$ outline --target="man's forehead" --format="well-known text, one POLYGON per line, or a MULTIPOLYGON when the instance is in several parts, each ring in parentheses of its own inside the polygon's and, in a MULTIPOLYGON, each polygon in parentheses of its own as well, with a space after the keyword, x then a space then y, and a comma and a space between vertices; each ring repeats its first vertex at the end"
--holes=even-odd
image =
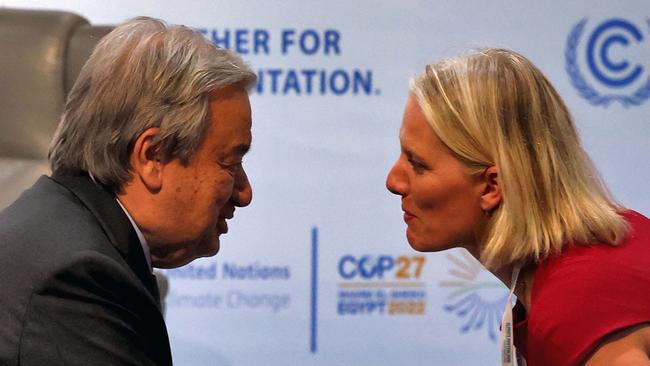
POLYGON ((244 96, 248 99, 248 93, 247 89, 243 86, 238 84, 233 85, 216 87, 207 93, 211 103, 223 99, 234 98, 244 96))
POLYGON ((228 87, 221 89, 216 89, 210 92, 209 97, 210 108, 209 111, 211 119, 218 121, 222 119, 236 120, 237 124, 242 124, 242 127, 250 129, 252 124, 252 112, 248 92, 244 89, 233 87, 228 87))
POLYGON ((219 134, 217 130, 213 135, 214 143, 212 147, 212 152, 218 155, 223 155, 221 154, 244 156, 251 148, 252 138, 250 122, 246 123, 242 121, 237 122, 238 126, 232 131, 224 132, 223 134, 219 134))

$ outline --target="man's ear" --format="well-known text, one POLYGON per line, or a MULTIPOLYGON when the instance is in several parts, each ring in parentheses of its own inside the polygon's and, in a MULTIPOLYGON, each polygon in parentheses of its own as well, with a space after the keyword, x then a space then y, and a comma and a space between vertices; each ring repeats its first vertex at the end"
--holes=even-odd
POLYGON ((135 142, 130 159, 135 178, 140 180, 149 191, 158 192, 162 187, 162 171, 164 164, 160 156, 159 145, 154 142, 159 132, 159 128, 149 128, 139 135, 135 142))
POLYGON ((500 179, 498 169, 496 166, 491 166, 486 169, 483 175, 484 190, 480 198, 481 209, 486 212, 491 212, 498 207, 502 200, 502 187, 500 183, 500 179))

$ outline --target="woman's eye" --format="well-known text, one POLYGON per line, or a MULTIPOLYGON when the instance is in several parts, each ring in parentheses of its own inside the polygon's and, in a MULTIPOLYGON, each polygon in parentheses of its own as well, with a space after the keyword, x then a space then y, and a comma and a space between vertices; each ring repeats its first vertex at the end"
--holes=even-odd
POLYGON ((427 167, 425 164, 419 161, 412 158, 409 158, 408 160, 410 164, 416 172, 420 172, 425 170, 427 167))

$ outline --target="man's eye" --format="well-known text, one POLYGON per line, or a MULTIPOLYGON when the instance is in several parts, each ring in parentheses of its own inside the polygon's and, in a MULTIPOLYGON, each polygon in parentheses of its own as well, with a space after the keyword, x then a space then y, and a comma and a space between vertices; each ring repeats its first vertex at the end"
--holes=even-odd
POLYGON ((242 160, 241 160, 234 163, 225 163, 219 162, 218 164, 223 168, 231 171, 235 171, 241 167, 243 162, 242 160))

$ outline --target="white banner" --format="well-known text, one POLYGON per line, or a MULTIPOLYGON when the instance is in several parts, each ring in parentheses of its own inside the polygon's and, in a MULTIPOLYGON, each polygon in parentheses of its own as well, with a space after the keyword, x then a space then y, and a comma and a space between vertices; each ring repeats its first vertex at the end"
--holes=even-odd
POLYGON ((398 131, 411 77, 421 72, 427 63, 481 46, 505 46, 524 54, 546 73, 572 110, 584 143, 616 198, 626 206, 650 215, 650 165, 650 11, 646 1, 607 2, 577 1, 353 1, 133 1, 11 1, 2 1, 5 6, 67 10, 78 13, 96 24, 114 24, 142 14, 193 27, 216 43, 238 51, 259 74, 259 83, 251 100, 253 107, 253 149, 244 162, 255 192, 252 206, 238 211, 218 255, 166 273, 171 280, 166 313, 176 365, 496 365, 499 361, 498 327, 508 290, 463 251, 422 255, 409 249, 398 198, 384 189, 385 176, 399 153, 398 131))

